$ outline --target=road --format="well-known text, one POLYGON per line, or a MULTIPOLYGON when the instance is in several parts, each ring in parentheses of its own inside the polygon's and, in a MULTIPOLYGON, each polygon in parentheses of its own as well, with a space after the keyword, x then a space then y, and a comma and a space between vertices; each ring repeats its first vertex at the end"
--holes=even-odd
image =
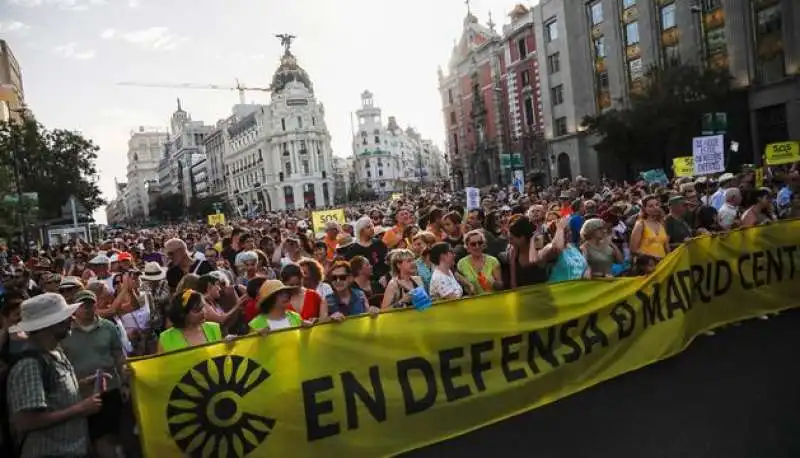
POLYGON ((633 458, 800 458, 800 338, 800 311, 791 311, 766 321, 753 320, 718 331, 714 337, 700 337, 682 354, 639 371, 620 377, 558 402, 455 439, 402 455, 409 458, 445 457, 633 458))

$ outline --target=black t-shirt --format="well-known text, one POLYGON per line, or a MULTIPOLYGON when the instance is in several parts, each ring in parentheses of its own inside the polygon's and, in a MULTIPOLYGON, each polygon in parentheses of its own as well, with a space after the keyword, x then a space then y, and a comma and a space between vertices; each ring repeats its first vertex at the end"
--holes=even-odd
MULTIPOLYGON (((168 268, 166 275, 168 285, 172 290, 176 289, 181 279, 185 276, 185 272, 177 264, 168 268)), ((207 261, 195 260, 189 269, 189 273, 193 273, 200 276, 207 274, 215 270, 207 261)))
POLYGON ((371 245, 367 247, 359 243, 355 242, 348 246, 345 255, 348 260, 356 256, 363 256, 368 260, 373 267, 373 279, 377 280, 389 272, 389 267, 386 263, 386 256, 388 252, 388 248, 384 242, 376 238, 372 241, 371 245))
POLYGON ((670 244, 678 244, 683 243, 686 239, 691 237, 692 233, 690 226, 683 219, 677 218, 671 215, 667 215, 665 219, 665 226, 669 241, 670 244))

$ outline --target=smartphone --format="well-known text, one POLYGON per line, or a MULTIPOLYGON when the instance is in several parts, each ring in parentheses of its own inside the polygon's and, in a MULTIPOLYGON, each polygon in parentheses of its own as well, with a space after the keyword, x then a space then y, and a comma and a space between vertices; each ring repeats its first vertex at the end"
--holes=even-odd
POLYGON ((95 373, 94 388, 94 393, 96 394, 103 393, 106 388, 106 382, 105 378, 101 369, 97 369, 95 373))

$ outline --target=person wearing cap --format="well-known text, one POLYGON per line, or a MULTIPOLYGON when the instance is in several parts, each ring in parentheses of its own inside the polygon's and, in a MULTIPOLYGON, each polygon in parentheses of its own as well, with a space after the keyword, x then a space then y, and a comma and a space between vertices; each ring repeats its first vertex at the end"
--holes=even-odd
POLYGON ((75 294, 75 300, 81 305, 75 312, 70 335, 63 340, 61 345, 73 366, 78 378, 87 378, 98 372, 109 374, 101 394, 102 404, 101 410, 87 418, 89 433, 95 454, 102 458, 115 458, 115 448, 119 445, 120 419, 123 413, 123 406, 128 396, 127 384, 122 379, 125 358, 122 347, 120 332, 116 324, 99 316, 96 309, 97 297, 92 291, 84 290, 75 294))
POLYGON ((282 329, 299 327, 303 325, 303 319, 299 314, 292 309, 291 302, 292 296, 298 291, 298 287, 288 286, 279 280, 266 280, 259 289, 257 304, 259 314, 248 323, 251 330, 263 334, 282 329))
POLYGON ((714 207, 719 212, 726 201, 725 192, 729 189, 738 187, 735 179, 736 177, 731 173, 725 172, 719 178, 719 187, 715 193, 710 197, 710 205, 714 207))
POLYGON ((172 323, 172 327, 162 332, 159 337, 157 353, 165 353, 195 346, 218 342, 223 339, 222 332, 219 324, 205 321, 204 316, 204 300, 202 294, 192 289, 187 290, 173 297, 169 306, 167 317, 172 323))
POLYGON ((170 261, 170 266, 166 273, 167 284, 173 292, 176 289, 180 281, 186 274, 191 273, 201 276, 209 273, 215 269, 207 262, 203 260, 194 260, 188 250, 185 242, 178 238, 174 238, 167 241, 164 246, 165 251, 170 261))
POLYGON ((113 293, 114 290, 113 285, 113 278, 110 267, 111 261, 109 257, 103 254, 99 254, 90 260, 88 264, 88 273, 84 272, 84 277, 82 278, 85 282, 93 279, 102 281, 106 283, 113 293))
POLYGON ((19 452, 20 458, 59 457, 89 457, 89 436, 87 418, 101 410, 103 401, 99 392, 85 397, 81 396, 81 385, 94 383, 94 377, 79 380, 71 363, 61 346, 62 341, 70 335, 73 315, 81 304, 67 304, 63 297, 54 293, 45 293, 26 300, 22 303, 19 323, 11 328, 11 332, 26 332, 31 346, 11 368, 7 380, 7 398, 11 423, 17 433, 24 439, 19 452))
POLYGON ((59 283, 58 291, 65 299, 67 302, 71 303, 73 300, 73 296, 84 287, 83 283, 79 277, 71 276, 67 276, 62 279, 60 285, 59 283))
POLYGON ((664 227, 665 227, 671 249, 674 249, 691 237, 693 232, 690 225, 685 219, 687 213, 688 205, 684 196, 680 195, 676 195, 669 198, 668 203, 669 211, 664 221, 664 227))
POLYGON ((610 232, 609 226, 606 221, 600 218, 589 218, 582 226, 580 232, 580 238, 584 241, 580 248, 589 268, 589 276, 592 278, 600 278, 613 277, 612 268, 615 263, 622 263, 624 259, 623 254, 613 242, 610 232))

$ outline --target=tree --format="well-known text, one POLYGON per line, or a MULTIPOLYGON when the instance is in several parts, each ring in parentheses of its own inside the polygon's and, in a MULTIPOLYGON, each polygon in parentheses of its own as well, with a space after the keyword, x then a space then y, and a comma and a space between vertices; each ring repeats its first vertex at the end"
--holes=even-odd
POLYGON ((639 86, 632 89, 630 107, 620 110, 614 109, 584 118, 583 123, 591 132, 599 134, 602 140, 594 147, 602 157, 625 164, 625 175, 631 177, 636 169, 660 168, 669 169, 672 158, 691 155, 692 138, 701 135, 700 123, 704 112, 726 112, 733 116, 739 111, 732 102, 733 98, 732 79, 726 70, 704 69, 690 65, 674 65, 665 67, 653 67, 647 71, 639 86))
POLYGON ((184 200, 182 195, 178 194, 167 194, 165 195, 161 195, 156 202, 154 215, 153 216, 161 218, 164 220, 176 220, 182 217, 184 212, 184 200))
POLYGON ((84 138, 81 134, 59 129, 49 130, 33 119, 26 119, 21 123, 0 122, 0 185, 0 198, 12 191, 13 175, 16 161, 19 173, 19 184, 24 193, 38 193, 39 217, 45 219, 57 218, 61 216, 61 208, 72 194, 91 212, 105 204, 97 184, 97 170, 95 164, 99 148, 89 139, 84 138))

